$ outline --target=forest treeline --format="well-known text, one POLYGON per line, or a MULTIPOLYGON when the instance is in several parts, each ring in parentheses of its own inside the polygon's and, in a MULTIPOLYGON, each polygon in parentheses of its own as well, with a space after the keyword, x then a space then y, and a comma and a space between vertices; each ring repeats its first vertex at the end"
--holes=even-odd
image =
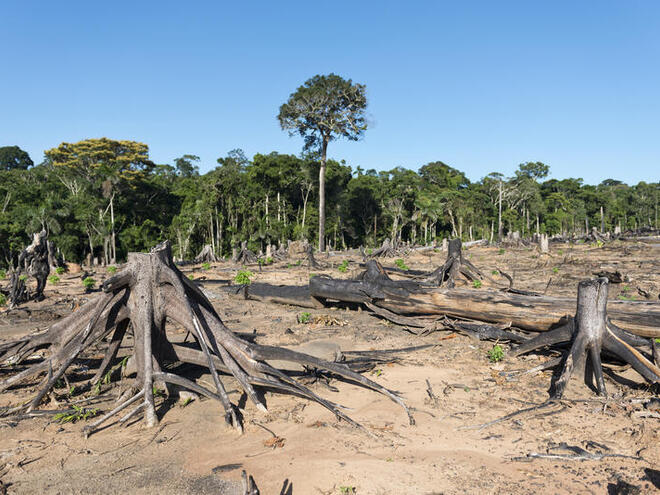
MULTIPOLYGON (((25 152, 16 146, 0 147, 0 265, 12 265, 23 248, 30 242, 31 233, 45 229, 66 260, 80 262, 91 254, 104 263, 123 261, 129 251, 145 251, 164 239, 171 239, 176 257, 190 260, 205 244, 210 244, 218 255, 226 255, 243 240, 255 251, 293 239, 314 239, 318 226, 319 157, 312 154, 297 156, 274 152, 247 157, 239 148, 218 159, 216 168, 200 175, 196 155, 185 155, 166 165, 151 162, 147 144, 102 138, 64 144, 46 151, 44 161, 36 166, 25 152)), ((473 183, 464 174, 440 161, 425 164, 417 171, 397 167, 387 171, 366 170, 328 159, 326 175, 326 241, 330 249, 380 245, 384 239, 424 244, 450 235, 464 240, 497 237, 500 217, 501 232, 518 231, 524 236, 537 231, 552 234, 580 233, 592 227, 607 231, 619 226, 623 231, 647 226, 657 228, 660 183, 641 182, 633 187, 611 178, 597 185, 585 185, 581 179, 546 180, 550 168, 541 162, 521 163, 512 178, 493 173, 473 183)))

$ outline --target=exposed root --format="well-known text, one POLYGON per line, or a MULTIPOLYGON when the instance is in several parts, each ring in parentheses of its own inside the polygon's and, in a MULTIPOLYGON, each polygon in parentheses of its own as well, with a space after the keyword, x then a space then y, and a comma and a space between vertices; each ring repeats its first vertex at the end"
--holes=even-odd
POLYGON ((89 348, 110 337, 105 355, 90 382, 99 383, 115 358, 130 325, 133 330, 134 341, 132 354, 138 372, 132 387, 120 399, 116 407, 86 428, 86 434, 91 434, 107 421, 133 406, 119 421, 125 422, 139 414, 143 415, 146 425, 153 426, 158 423, 153 392, 155 383, 173 384, 188 389, 222 403, 227 423, 242 431, 236 408, 230 401, 218 372, 232 374, 257 408, 266 409, 254 386, 292 394, 317 402, 351 425, 360 426, 341 411, 341 406, 324 399, 285 373, 269 365, 265 360, 283 360, 326 371, 384 395, 404 408, 412 425, 414 420, 407 406, 397 394, 353 371, 344 364, 327 362, 308 355, 281 348, 259 345, 243 340, 225 326, 210 303, 196 286, 184 277, 172 261, 170 245, 167 241, 153 249, 150 254, 131 253, 125 268, 104 283, 103 293, 76 312, 55 323, 45 332, 0 346, 0 361, 19 364, 40 349, 48 350, 45 358, 0 382, 0 392, 34 376, 46 374, 35 396, 26 407, 28 411, 38 407, 44 397, 65 374, 70 366, 89 348), (210 390, 179 375, 163 371, 166 363, 175 361, 203 366, 211 373, 215 390, 210 390), (170 343, 164 330, 167 318, 181 325, 196 339, 196 348, 170 343))
POLYGON ((575 318, 559 328, 544 333, 524 343, 513 351, 516 356, 547 346, 563 343, 572 342, 570 350, 565 357, 561 374, 554 387, 553 398, 561 398, 567 384, 575 370, 584 375, 586 383, 591 384, 591 374, 595 380, 595 386, 599 395, 606 395, 601 359, 601 354, 603 350, 632 366, 645 380, 651 383, 660 382, 660 368, 653 361, 654 344, 652 339, 647 339, 629 333, 613 324, 607 317, 606 312, 608 285, 608 279, 604 277, 580 282, 578 289, 578 303, 575 318), (651 354, 646 356, 642 348, 648 348, 651 354), (589 358, 590 369, 586 368, 587 354, 589 358))

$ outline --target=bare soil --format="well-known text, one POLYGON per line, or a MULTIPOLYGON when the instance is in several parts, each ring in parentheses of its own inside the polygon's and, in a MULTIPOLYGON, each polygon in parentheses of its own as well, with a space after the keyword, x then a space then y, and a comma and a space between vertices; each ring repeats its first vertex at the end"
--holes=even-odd
MULTIPOLYGON (((262 494, 278 494, 288 479, 294 494, 418 494, 657 493, 660 489, 660 421, 643 406, 654 395, 633 370, 611 371, 606 376, 609 399, 601 399, 575 377, 561 403, 485 427, 477 426, 547 400, 551 371, 509 377, 508 371, 533 368, 548 359, 550 355, 532 355, 491 363, 486 354, 493 344, 444 331, 418 337, 365 311, 330 308, 311 310, 244 300, 221 289, 242 268, 223 261, 204 271, 200 265, 183 266, 184 273, 193 275, 232 331, 257 332, 258 343, 293 347, 320 340, 336 342, 344 350, 384 350, 431 344, 429 348, 403 354, 398 361, 367 372, 370 378, 401 393, 414 412, 417 424, 411 427, 403 410, 384 396, 334 379, 335 393, 319 382, 310 385, 316 392, 349 408, 347 414, 367 428, 364 432, 339 421, 320 405, 286 395, 267 394, 268 413, 261 413, 236 390, 236 381, 226 379, 231 398, 241 406, 246 430, 242 436, 225 424, 219 404, 198 399, 186 405, 160 397, 160 427, 146 430, 138 420, 124 428, 113 425, 85 439, 81 433, 86 421, 61 424, 49 416, 13 421, 0 418, 0 479, 10 493, 88 493, 239 494, 241 469, 253 475, 262 494), (560 442, 609 456, 583 461, 529 457, 533 453, 545 454, 560 442), (302 312, 309 312, 312 323, 297 323, 302 312), (640 490, 625 492, 626 482, 640 490), (436 400, 427 394, 427 379, 436 400)), ((619 271, 627 280, 610 287, 610 298, 658 299, 660 288, 660 241, 648 242, 614 242, 600 248, 588 245, 552 245, 550 257, 528 248, 473 247, 463 253, 484 272, 504 271, 513 276, 516 288, 575 298, 578 282, 598 271, 619 271)), ((63 275, 59 284, 46 286, 47 300, 0 313, 0 343, 47 327, 54 319, 69 313, 94 294, 84 294, 79 274, 63 275)), ((290 285, 307 283, 311 272, 295 260, 262 268, 250 267, 256 281, 290 285)), ((328 268, 317 272, 348 278, 360 272, 358 255, 316 256, 328 268), (336 270, 344 258, 352 261, 346 274, 336 270)), ((442 263, 447 253, 432 251, 403 258, 409 268, 431 270, 442 263)), ((59 388, 42 409, 62 409, 81 397, 59 388)), ((28 386, 0 394, 0 407, 19 404, 33 390, 28 386)), ((169 330, 172 340, 184 339, 184 331, 175 327, 169 330)), ((196 380, 210 384, 210 376, 201 374, 196 380)), ((105 275, 100 269, 94 276, 100 283, 105 275)), ((109 387, 103 395, 116 395, 116 388, 109 387)), ((506 280, 495 273, 492 277, 506 286, 506 280)), ((91 406, 107 410, 111 402, 91 406)), ((393 258, 382 262, 393 267, 393 258)))

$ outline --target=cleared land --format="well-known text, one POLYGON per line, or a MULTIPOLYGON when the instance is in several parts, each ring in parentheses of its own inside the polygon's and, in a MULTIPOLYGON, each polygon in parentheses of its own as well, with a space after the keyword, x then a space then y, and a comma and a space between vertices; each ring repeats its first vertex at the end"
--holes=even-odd
MULTIPOLYGON (((551 371, 514 376, 509 371, 533 368, 548 359, 551 352, 507 359, 494 364, 486 357, 494 342, 477 341, 445 330, 418 337, 363 310, 329 308, 314 310, 245 300, 222 289, 241 267, 227 263, 214 263, 207 271, 200 265, 182 267, 203 289, 228 327, 237 332, 257 332, 257 343, 290 347, 307 346, 318 340, 331 341, 345 350, 386 350, 431 344, 426 349, 396 354, 396 362, 377 366, 365 374, 385 387, 402 392, 418 423, 411 427, 403 410, 387 398, 345 382, 331 380, 332 392, 321 379, 309 385, 317 393, 349 408, 346 413, 367 428, 369 434, 341 422, 317 404, 286 395, 266 394, 268 413, 262 413, 240 395, 232 378, 226 381, 231 399, 243 408, 245 431, 242 436, 225 424, 219 403, 198 399, 186 405, 158 398, 160 426, 147 431, 138 420, 126 428, 111 426, 85 439, 81 433, 86 421, 61 424, 49 416, 16 421, 0 418, 0 478, 10 493, 239 493, 241 468, 254 476, 262 494, 279 493, 286 478, 293 484, 292 493, 342 493, 375 494, 408 493, 603 493, 629 482, 648 494, 660 489, 660 412, 644 405, 655 395, 632 369, 611 371, 605 376, 610 399, 599 399, 576 378, 570 382, 564 401, 551 408, 526 413, 488 427, 474 427, 544 401, 548 396, 551 371), (576 454, 554 448, 563 443, 597 454, 588 460, 529 457, 530 453, 576 454), (298 323, 303 312, 309 312, 309 323, 298 323), (436 399, 429 397, 427 380, 436 399)), ((548 257, 527 248, 476 247, 465 249, 464 255, 482 270, 502 270, 514 276, 516 288, 575 298, 577 283, 599 271, 619 271, 626 280, 610 286, 610 299, 658 299, 660 288, 660 240, 644 242, 613 242, 603 246, 554 244, 548 257)), ((0 343, 45 327, 86 300, 79 274, 62 274, 60 284, 46 286, 46 300, 0 314, 0 343)), ((249 267, 256 275, 253 281, 301 286, 309 281, 310 271, 294 259, 262 268, 249 267)), ((312 271, 346 279, 357 275, 361 258, 355 255, 316 256, 328 269, 312 271), (344 259, 351 261, 345 274, 336 269, 344 259)), ((409 268, 429 271, 443 263, 447 254, 441 251, 404 257, 409 268)), ((67 409, 67 403, 82 399, 62 386, 41 409, 67 409)), ((26 400, 35 389, 28 386, 0 394, 0 408, 26 400)), ((183 329, 172 328, 170 337, 177 342, 186 338, 183 329)), ((114 396, 118 391, 108 385, 99 397, 114 396)), ((212 378, 191 371, 191 376, 208 384, 212 378)), ((111 402, 83 405, 107 410, 111 402)), ((107 275, 99 271, 94 277, 100 282, 107 275)), ((394 266, 394 259, 384 259, 382 264, 394 266)))

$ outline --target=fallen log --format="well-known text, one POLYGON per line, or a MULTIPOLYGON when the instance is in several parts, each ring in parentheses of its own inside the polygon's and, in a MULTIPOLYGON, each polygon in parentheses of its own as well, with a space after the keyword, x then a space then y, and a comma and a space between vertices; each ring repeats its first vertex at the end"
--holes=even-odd
MULTIPOLYGON (((267 284, 252 284, 249 289, 250 298, 310 308, 319 307, 319 301, 326 303, 333 301, 356 303, 370 303, 400 315, 435 315, 469 319, 498 324, 509 324, 513 327, 536 332, 548 331, 564 324, 576 313, 576 299, 522 295, 493 290, 453 289, 428 287, 409 281, 392 281, 392 286, 361 280, 340 280, 322 276, 312 277, 308 286, 275 286, 267 284)), ((609 300, 607 306, 608 315, 614 324, 639 336, 660 338, 660 304, 654 302, 609 300)), ((238 287, 228 288, 237 292, 238 287)))

